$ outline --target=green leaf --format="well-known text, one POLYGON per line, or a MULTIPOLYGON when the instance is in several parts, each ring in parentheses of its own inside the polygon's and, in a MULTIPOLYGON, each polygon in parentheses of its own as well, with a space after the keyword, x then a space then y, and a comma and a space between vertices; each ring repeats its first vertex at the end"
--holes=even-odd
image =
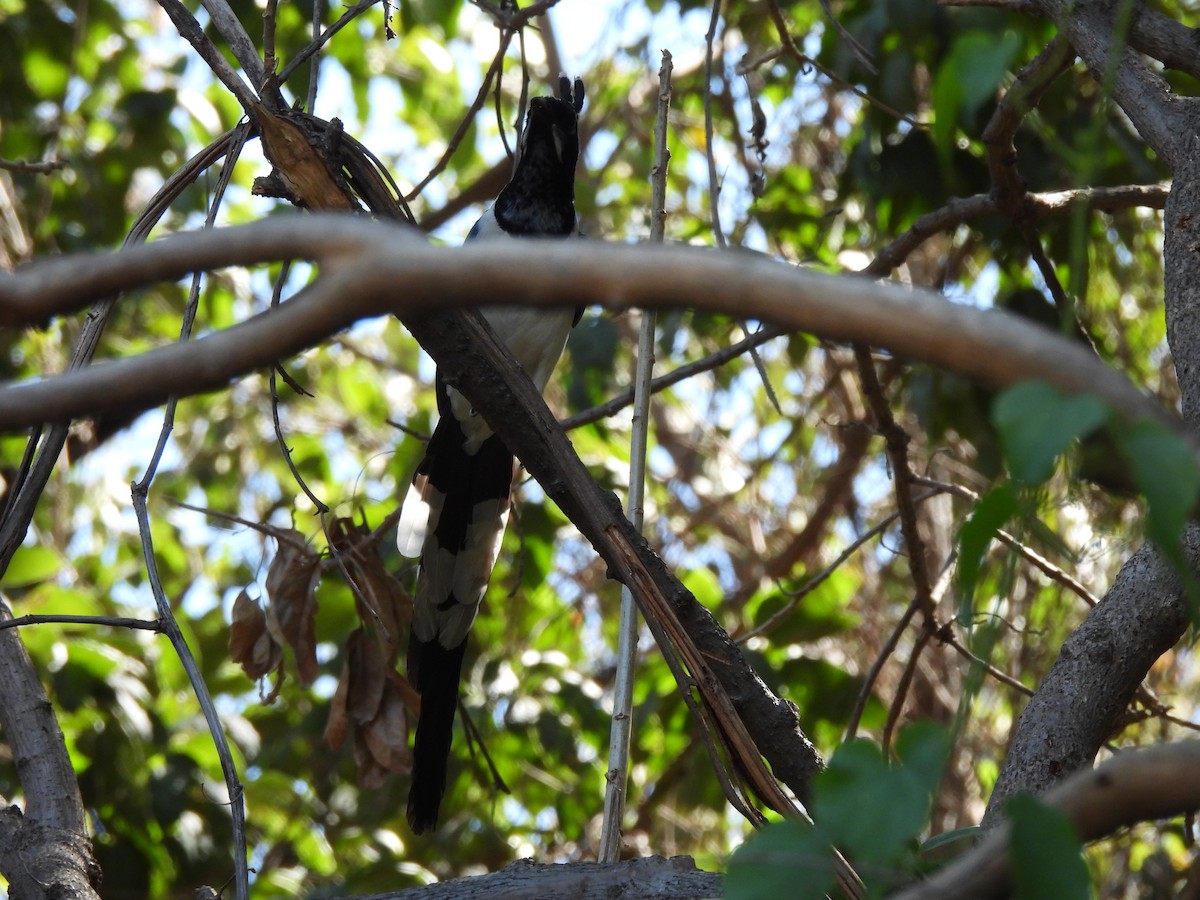
POLYGON ((971 31, 956 39, 949 54, 940 67, 933 85, 934 121, 933 133, 936 146, 947 160, 953 144, 955 129, 962 120, 975 112, 985 101, 994 96, 1000 81, 1008 69, 1021 42, 1017 34, 1008 30, 998 38, 995 34, 981 31, 971 31))
POLYGON ((1087 900, 1090 895, 1088 870, 1081 853, 1082 844, 1074 825, 1064 813, 1045 804, 1030 794, 1018 794, 1005 803, 1005 811, 1012 824, 1011 851, 1013 863, 1014 895, 1018 900, 1087 900))
POLYGON ((1183 438, 1162 424, 1146 420, 1116 434, 1118 445, 1130 462, 1137 488, 1146 497, 1148 508, 1147 528, 1151 538, 1168 553, 1177 546, 1180 534, 1196 504, 1200 488, 1200 472, 1191 448, 1183 438))
POLYGON ((754 835, 736 851, 730 861, 724 884, 724 896, 729 900, 776 900, 780 897, 822 897, 832 890, 835 881, 832 867, 833 853, 830 843, 807 822, 788 820, 770 825, 754 835))
POLYGON ((946 734, 928 723, 919 723, 904 730, 896 745, 901 764, 889 767, 879 749, 863 738, 844 743, 832 757, 826 770, 818 777, 812 813, 832 842, 858 862, 884 867, 896 861, 906 844, 918 834, 927 820, 932 793, 940 776, 945 754, 946 734), (881 797, 888 798, 886 803, 878 802, 881 797), (873 810, 868 817, 863 810, 873 810))
POLYGON ((717 576, 709 568, 698 568, 683 574, 682 579, 683 584, 701 604, 711 609, 719 606, 724 597, 724 593, 720 586, 717 576))
POLYGON ((999 529, 1013 516, 1017 509, 1017 494, 1011 482, 1005 482, 992 488, 979 499, 972 514, 960 531, 957 568, 963 611, 969 610, 978 580, 984 555, 999 529))
POLYGON ((1007 31, 998 37, 994 33, 975 32, 965 35, 957 42, 949 62, 960 86, 963 112, 972 113, 996 94, 1000 82, 1009 68, 1022 39, 1013 31, 1007 31))
POLYGON ((992 419, 999 433, 1007 462, 1014 477, 1029 484, 1038 484, 1048 479, 1053 472, 1056 460, 1074 439, 1087 434, 1105 422, 1108 414, 1107 406, 1098 398, 1090 395, 1066 396, 1044 381, 1031 381, 1018 384, 1004 391, 996 400, 992 412, 992 419))
POLYGON ((50 547, 39 545, 23 546, 18 549, 0 580, 0 588, 24 587, 50 579, 58 572, 62 565, 61 557, 50 547))

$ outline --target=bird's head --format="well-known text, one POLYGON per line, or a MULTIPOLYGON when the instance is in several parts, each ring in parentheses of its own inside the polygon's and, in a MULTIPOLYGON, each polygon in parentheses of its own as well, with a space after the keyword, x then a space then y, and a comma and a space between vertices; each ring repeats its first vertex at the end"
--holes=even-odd
POLYGON ((560 78, 559 97, 536 97, 531 101, 521 145, 521 159, 532 158, 543 164, 548 163, 565 170, 573 175, 579 152, 578 119, 583 106, 585 94, 583 80, 576 77, 573 87, 569 79, 564 76, 560 78))

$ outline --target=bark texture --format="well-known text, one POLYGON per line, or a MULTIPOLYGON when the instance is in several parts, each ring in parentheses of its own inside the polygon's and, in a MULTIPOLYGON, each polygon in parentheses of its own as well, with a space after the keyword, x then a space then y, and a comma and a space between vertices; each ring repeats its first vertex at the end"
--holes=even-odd
POLYGON ((722 876, 698 870, 690 856, 670 857, 649 857, 611 864, 585 862, 566 865, 538 864, 530 860, 519 860, 494 873, 442 882, 419 888, 364 897, 358 900, 434 900, 438 898, 504 900, 526 900, 530 898, 568 898, 572 900, 620 900, 642 898, 649 900, 691 900, 720 897, 722 876))
MULTIPOLYGON (((12 805, 0 815, 0 871, 9 881, 10 896, 16 900, 96 897, 101 874, 92 856, 79 789, 59 724, 17 629, 0 629, 0 736, 11 749, 26 804, 25 812, 12 805)), ((12 618, 9 608, 0 601, 0 621, 12 618)))
MULTIPOLYGON (((1020 791, 1043 793, 1093 761, 1102 744, 1120 730, 1122 714, 1153 663, 1184 635, 1193 613, 1179 577, 1152 544, 1146 544, 1126 562, 1107 594, 1063 647, 1052 668, 1021 716, 983 821, 986 827, 997 825, 1003 800, 1020 791)), ((1112 95, 1149 145, 1172 167, 1174 179, 1164 213, 1164 303, 1168 339, 1175 361, 1185 421, 1193 433, 1200 433, 1200 142, 1200 102, 1173 95, 1165 82, 1128 44, 1132 27, 1137 51, 1178 63, 1181 49, 1195 34, 1164 25, 1160 17, 1140 16, 1138 4, 1128 22, 1120 18, 1120 5, 1106 0, 1042 0, 1037 6, 1068 37, 1098 83, 1111 86, 1112 95), (1152 45, 1156 35, 1167 44, 1159 50, 1152 45)), ((1200 571, 1200 528, 1192 525, 1182 539, 1184 555, 1194 571, 1200 571)))

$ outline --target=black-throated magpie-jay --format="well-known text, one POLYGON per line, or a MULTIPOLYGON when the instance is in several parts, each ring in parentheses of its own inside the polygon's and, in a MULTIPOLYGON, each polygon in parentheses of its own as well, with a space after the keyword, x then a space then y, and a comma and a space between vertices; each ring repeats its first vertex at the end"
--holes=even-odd
MULTIPOLYGON (((435 384, 440 417, 404 502, 397 537, 400 553, 420 560, 408 654, 408 678, 421 696, 407 814, 412 831, 421 833, 435 827, 445 782, 466 641, 499 551, 508 516, 515 457, 459 392, 447 384, 439 372, 435 384)), ((560 98, 538 97, 531 101, 514 175, 471 231, 468 240, 531 236, 568 237, 575 234, 574 178, 579 150, 577 125, 584 98, 583 81, 560 78, 560 98)), ((580 311, 486 306, 479 311, 539 389, 543 391, 580 311)))

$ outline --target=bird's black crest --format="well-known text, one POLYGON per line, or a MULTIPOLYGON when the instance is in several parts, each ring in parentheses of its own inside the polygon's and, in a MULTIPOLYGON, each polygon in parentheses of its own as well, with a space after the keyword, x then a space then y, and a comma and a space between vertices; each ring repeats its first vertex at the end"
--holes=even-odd
POLYGON ((584 104, 585 94, 584 84, 581 78, 575 77, 573 89, 570 79, 566 75, 561 75, 559 83, 559 99, 571 105, 577 114, 581 112, 584 104))

